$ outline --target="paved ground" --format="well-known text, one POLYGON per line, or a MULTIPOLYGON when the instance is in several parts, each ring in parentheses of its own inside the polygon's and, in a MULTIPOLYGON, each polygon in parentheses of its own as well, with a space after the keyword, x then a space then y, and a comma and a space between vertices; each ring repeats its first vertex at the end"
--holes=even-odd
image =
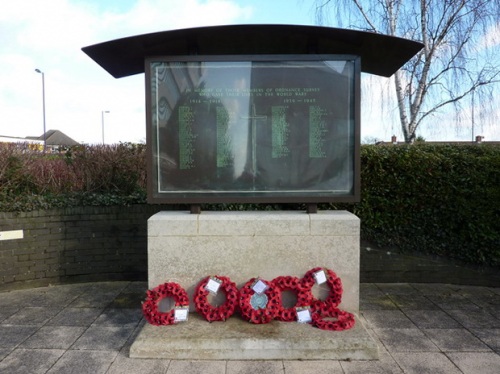
POLYGON ((320 374, 329 373, 461 373, 500 374, 500 288, 457 286, 441 284, 385 284, 363 283, 361 287, 361 318, 379 344, 380 361, 190 361, 130 359, 128 353, 130 345, 143 324, 140 303, 145 297, 146 282, 107 282, 57 286, 0 293, 0 373, 93 373, 125 373, 208 374, 279 373, 283 374, 308 373, 320 374))

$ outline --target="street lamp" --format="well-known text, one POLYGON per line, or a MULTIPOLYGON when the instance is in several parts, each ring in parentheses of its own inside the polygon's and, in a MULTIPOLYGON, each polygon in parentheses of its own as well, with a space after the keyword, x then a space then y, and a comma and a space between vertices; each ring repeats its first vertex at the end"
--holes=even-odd
POLYGON ((42 90, 43 110, 43 139, 44 143, 43 148, 43 153, 47 152, 46 151, 46 118, 45 99, 45 89, 44 74, 45 73, 38 69, 35 69, 35 72, 40 73, 42 76, 42 90))
POLYGON ((104 114, 107 113, 111 113, 108 111, 101 111, 101 115, 102 129, 102 142, 103 146, 105 144, 104 137, 104 114))

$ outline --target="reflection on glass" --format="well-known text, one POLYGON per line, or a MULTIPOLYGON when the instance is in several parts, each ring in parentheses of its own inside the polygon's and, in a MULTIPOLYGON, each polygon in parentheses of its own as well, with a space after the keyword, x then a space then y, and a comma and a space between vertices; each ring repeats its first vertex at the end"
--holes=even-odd
POLYGON ((294 195, 328 194, 349 195, 353 191, 354 123, 354 61, 290 61, 218 62, 214 61, 196 62, 154 62, 150 64, 151 116, 156 194, 205 195, 205 194, 255 196, 279 193, 294 195))

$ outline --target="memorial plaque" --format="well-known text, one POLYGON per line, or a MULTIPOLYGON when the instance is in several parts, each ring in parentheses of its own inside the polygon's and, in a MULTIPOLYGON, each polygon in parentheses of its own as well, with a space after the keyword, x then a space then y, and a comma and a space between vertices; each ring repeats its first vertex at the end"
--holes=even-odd
POLYGON ((359 197, 359 59, 355 56, 322 56, 301 55, 297 56, 236 56, 232 57, 198 56, 146 59, 146 77, 148 97, 148 129, 149 161, 152 174, 149 179, 149 198, 151 202, 180 203, 223 202, 313 202, 356 201, 359 197))

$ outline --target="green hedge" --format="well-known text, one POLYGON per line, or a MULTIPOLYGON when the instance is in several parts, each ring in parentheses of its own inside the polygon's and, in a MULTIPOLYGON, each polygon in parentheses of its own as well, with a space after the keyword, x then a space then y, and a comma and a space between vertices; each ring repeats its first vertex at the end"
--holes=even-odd
MULTIPOLYGON (((500 265, 500 147, 491 145, 416 145, 362 146, 361 202, 356 204, 321 205, 321 209, 347 209, 360 216, 362 224, 362 237, 380 246, 396 247, 404 251, 421 252, 454 258, 477 264, 500 265)), ((123 144, 112 146, 80 147, 73 148, 63 155, 45 155, 30 152, 17 146, 0 145, 0 211, 21 211, 70 206, 99 205, 122 205, 145 203, 146 169, 144 145, 123 144)), ((304 209, 301 205, 216 204, 202 207, 212 210, 304 209)))
POLYGON ((66 153, 46 154, 30 151, 28 144, 22 145, 0 143, 0 211, 26 211, 71 206, 99 205, 97 206, 122 205, 146 202, 145 187, 146 189, 145 145, 126 143, 116 145, 92 146, 80 146, 69 148, 66 153))
POLYGON ((421 145, 382 146, 362 146, 362 201, 350 209, 362 219, 362 236, 380 246, 394 246, 402 250, 422 252, 459 259, 478 264, 500 265, 500 147, 491 145, 421 145))

